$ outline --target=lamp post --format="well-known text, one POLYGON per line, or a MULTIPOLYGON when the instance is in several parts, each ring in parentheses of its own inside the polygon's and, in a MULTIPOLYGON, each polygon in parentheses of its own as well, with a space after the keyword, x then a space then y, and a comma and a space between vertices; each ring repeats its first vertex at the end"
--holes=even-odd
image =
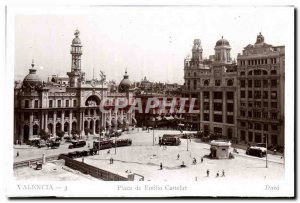
MULTIPOLYGON (((189 151, 188 146, 188 136, 189 138, 188 133, 186 138, 187 142, 187 151, 189 151)), ((187 131, 189 128, 189 124, 187 124, 187 131)))
POLYGON ((153 123, 153 147, 154 145, 154 126, 155 120, 153 123))
POLYGON ((268 148, 267 150, 268 144, 268 136, 266 133, 265 137, 266 141, 265 145, 266 143, 266 168, 268 168, 268 163, 267 152, 268 148))

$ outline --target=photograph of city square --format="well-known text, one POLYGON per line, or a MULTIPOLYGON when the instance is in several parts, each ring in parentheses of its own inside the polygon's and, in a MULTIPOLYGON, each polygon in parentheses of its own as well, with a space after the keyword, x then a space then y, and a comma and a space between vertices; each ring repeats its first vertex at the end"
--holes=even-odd
MULTIPOLYGON (((13 104, 13 176, 16 181, 109 181, 130 181, 141 182, 165 181, 170 184, 174 181, 211 183, 216 184, 223 181, 283 181, 286 177, 286 152, 291 146, 286 145, 286 110, 285 63, 288 34, 278 28, 286 25, 289 19, 281 16, 269 8, 249 8, 157 7, 102 7, 90 9, 90 13, 43 15, 16 15, 14 27, 15 50, 13 104)), ((185 186, 168 185, 163 190, 185 190, 185 186)), ((265 190, 279 190, 279 185, 264 185, 265 190)), ((125 186, 119 185, 117 190, 126 190, 125 186)), ((155 190, 160 190, 160 186, 156 186, 155 190)))

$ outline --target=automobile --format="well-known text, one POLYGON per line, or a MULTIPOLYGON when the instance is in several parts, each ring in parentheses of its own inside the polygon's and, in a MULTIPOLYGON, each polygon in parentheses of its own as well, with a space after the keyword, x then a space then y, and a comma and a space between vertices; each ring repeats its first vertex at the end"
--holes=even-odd
POLYGON ((45 147, 46 145, 46 141, 44 140, 39 140, 38 144, 37 145, 38 148, 45 147))
POLYGON ((82 140, 77 140, 79 141, 75 140, 77 141, 72 141, 72 143, 73 144, 69 145, 69 149, 75 148, 79 148, 85 146, 86 145, 86 141, 82 140))
POLYGON ((265 143, 257 143, 253 145, 248 147, 246 150, 246 154, 249 155, 253 156, 262 157, 266 156, 267 152, 266 145, 265 143))

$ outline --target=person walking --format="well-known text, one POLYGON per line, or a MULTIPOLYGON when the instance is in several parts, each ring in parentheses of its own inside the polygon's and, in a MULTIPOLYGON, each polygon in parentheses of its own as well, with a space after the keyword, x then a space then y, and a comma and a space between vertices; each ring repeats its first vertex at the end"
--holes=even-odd
POLYGON ((219 177, 219 170, 216 175, 216 177, 219 177))
POLYGON ((19 153, 18 150, 16 156, 19 157, 19 153))
POLYGON ((225 177, 225 172, 226 171, 222 170, 222 177, 225 177))
POLYGON ((178 153, 177 157, 177 161, 180 157, 180 156, 178 153))
POLYGON ((201 157, 201 163, 203 163, 203 157, 201 157))
POLYGON ((207 172, 207 177, 209 177, 209 174, 210 172, 208 168, 207 170, 206 174, 207 172))
POLYGON ((160 164, 160 170, 164 169, 163 168, 162 161, 160 164))

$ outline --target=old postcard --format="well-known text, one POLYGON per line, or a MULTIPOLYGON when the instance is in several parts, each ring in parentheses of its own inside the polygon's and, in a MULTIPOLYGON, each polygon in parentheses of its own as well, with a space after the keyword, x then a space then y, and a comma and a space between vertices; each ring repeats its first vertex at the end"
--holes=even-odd
POLYGON ((42 196, 75 197, 294 197, 294 191, 294 47, 294 6, 244 6, 152 6, 132 5, 128 6, 29 7, 8 6, 6 16, 6 45, 7 63, 5 76, 7 80, 5 112, 7 119, 6 133, 7 139, 7 196, 12 197, 38 197, 42 196))

